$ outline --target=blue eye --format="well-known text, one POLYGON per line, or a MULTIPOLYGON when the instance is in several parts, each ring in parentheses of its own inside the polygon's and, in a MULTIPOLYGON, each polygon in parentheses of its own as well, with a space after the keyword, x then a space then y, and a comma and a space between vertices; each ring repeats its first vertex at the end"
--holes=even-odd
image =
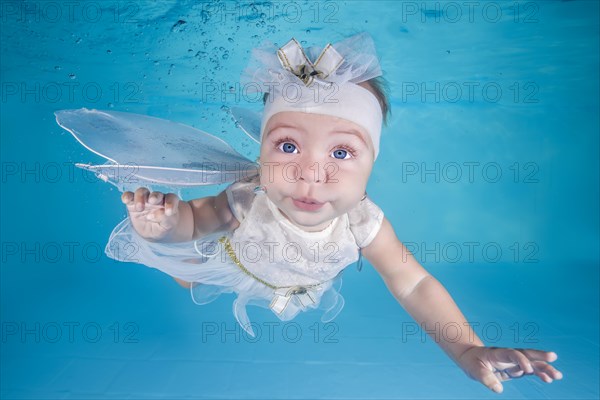
POLYGON ((295 145, 291 143, 287 142, 283 142, 279 147, 281 150, 287 153, 293 153, 297 152, 297 149, 295 145))
POLYGON ((333 156, 338 159, 345 159, 349 158, 350 154, 346 150, 342 149, 338 149, 332 152, 333 156))

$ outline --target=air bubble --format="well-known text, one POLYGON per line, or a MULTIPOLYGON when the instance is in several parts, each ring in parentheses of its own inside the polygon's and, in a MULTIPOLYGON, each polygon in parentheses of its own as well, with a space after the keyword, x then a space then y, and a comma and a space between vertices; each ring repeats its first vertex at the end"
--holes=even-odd
POLYGON ((172 26, 171 31, 172 32, 177 32, 184 31, 186 28, 185 24, 188 23, 184 20, 179 20, 172 26))

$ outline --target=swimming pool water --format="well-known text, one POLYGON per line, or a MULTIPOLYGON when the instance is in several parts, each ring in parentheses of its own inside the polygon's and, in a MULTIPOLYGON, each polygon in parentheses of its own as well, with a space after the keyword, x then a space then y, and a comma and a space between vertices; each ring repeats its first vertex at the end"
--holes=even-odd
MULTIPOLYGON (((134 263, 117 263, 102 254, 111 229, 126 215, 116 190, 73 167, 74 162, 100 162, 54 122, 54 110, 83 107, 135 112, 178 121, 221 136, 247 157, 256 158, 257 147, 237 128, 221 108, 236 103, 261 108, 237 83, 252 48, 267 39, 282 45, 294 36, 305 46, 321 46, 363 30, 373 35, 391 91, 392 118, 383 132, 381 151, 367 189, 416 258, 447 287, 479 336, 490 346, 541 348, 557 352, 564 379, 548 385, 532 378, 505 383, 503 399, 598 399, 599 109, 598 80, 599 13, 597 1, 483 1, 477 2, 391 1, 208 2, 174 1, 1 2, 1 98, 0 123, 2 179, 1 200, 1 398, 71 398, 223 398, 478 399, 498 397, 462 374, 400 307, 370 265, 346 269, 342 292, 347 306, 332 324, 323 325, 310 312, 285 325, 267 310, 250 308, 250 316, 261 328, 257 341, 247 337, 237 326, 230 309, 233 296, 224 296, 208 306, 194 306, 187 292, 162 273, 134 263)), ((187 190, 188 197, 213 194, 222 187, 187 190)))

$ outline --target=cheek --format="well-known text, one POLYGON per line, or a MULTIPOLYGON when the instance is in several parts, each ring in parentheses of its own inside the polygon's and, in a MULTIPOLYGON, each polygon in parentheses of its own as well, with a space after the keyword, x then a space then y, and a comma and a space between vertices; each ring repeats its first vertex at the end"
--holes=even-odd
POLYGON ((277 155, 269 148, 261 144, 261 149, 259 159, 260 163, 260 167, 261 185, 266 185, 271 184, 275 181, 275 176, 280 175, 277 171, 280 167, 279 166, 280 162, 273 156, 277 155))
POLYGON ((290 184, 294 184, 297 182, 298 178, 299 165, 295 163, 291 162, 278 161, 277 159, 271 158, 264 161, 261 158, 261 172, 260 177, 261 185, 270 186, 268 185, 281 187, 290 184))
POLYGON ((371 169, 369 164, 364 162, 332 162, 326 166, 325 170, 331 178, 335 178, 339 181, 342 180, 354 182, 361 182, 367 179, 370 174, 371 169))

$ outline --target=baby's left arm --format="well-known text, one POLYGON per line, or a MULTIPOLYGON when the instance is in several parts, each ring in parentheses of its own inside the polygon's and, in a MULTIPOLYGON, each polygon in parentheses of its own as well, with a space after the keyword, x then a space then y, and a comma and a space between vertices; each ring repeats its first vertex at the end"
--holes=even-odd
POLYGON ((370 244, 362 249, 362 253, 374 267, 382 277, 388 289, 401 305, 438 344, 470 377, 479 381, 490 389, 500 393, 502 389, 501 381, 519 377, 528 374, 535 374, 546 382, 562 378, 562 374, 547 363, 557 359, 556 353, 534 350, 530 350, 486 347, 476 335, 445 288, 421 266, 407 249, 398 239, 389 221, 385 217, 379 232, 370 244), (460 328, 461 334, 452 335, 449 342, 442 334, 448 326, 460 328))

